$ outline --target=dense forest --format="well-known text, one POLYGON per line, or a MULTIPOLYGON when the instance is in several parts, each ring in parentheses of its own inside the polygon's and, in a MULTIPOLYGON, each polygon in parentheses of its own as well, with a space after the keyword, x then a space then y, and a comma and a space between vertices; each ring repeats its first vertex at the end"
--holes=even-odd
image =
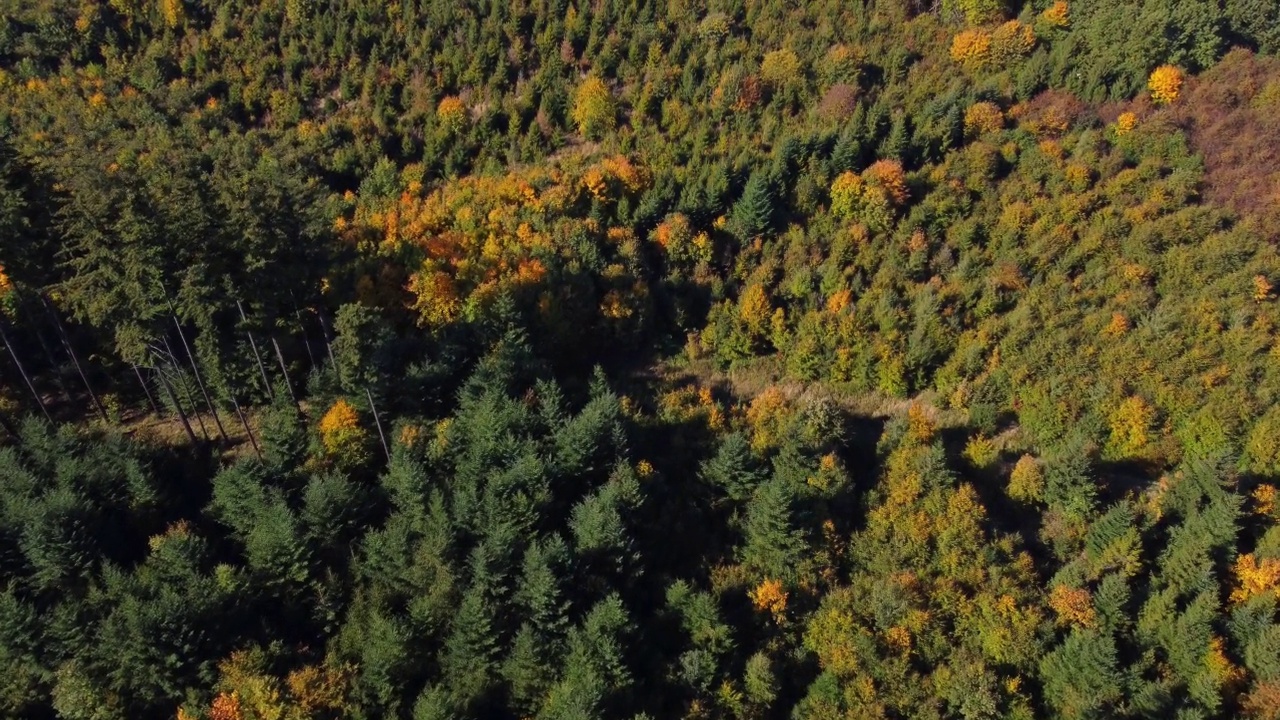
POLYGON ((709 719, 1280 718, 1280 0, 0 0, 0 716, 38 720, 709 719))

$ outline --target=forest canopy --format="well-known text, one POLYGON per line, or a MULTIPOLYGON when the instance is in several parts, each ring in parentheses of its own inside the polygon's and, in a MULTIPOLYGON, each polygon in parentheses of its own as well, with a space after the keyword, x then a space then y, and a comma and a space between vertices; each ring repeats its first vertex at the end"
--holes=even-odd
POLYGON ((0 717, 79 720, 587 719, 1280 719, 1280 0, 810 0, 391 0, 0 0, 0 717))

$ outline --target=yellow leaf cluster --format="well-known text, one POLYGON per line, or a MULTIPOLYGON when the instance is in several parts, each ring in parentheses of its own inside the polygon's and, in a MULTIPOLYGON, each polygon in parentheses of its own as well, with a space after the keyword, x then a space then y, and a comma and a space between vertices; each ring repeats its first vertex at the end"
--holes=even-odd
POLYGON ((921 402, 913 402, 908 409, 908 438, 920 444, 925 444, 931 441, 936 433, 937 427, 933 412, 921 402))
POLYGON ((1169 104, 1176 100, 1180 92, 1184 79, 1183 72, 1177 67, 1170 65, 1162 65, 1154 70, 1149 77, 1148 86, 1153 101, 1158 104, 1169 104))
POLYGON ((183 20, 185 16, 185 12, 182 0, 160 0, 161 12, 166 25, 171 28, 177 27, 183 20))
POLYGON ((1133 112, 1126 111, 1118 116, 1115 125, 1115 131, 1118 136, 1122 136, 1128 134, 1137 126, 1138 120, 1137 115, 1133 112))
POLYGON ((966 445, 963 454, 975 467, 982 468, 988 467, 993 464, 998 457, 999 450, 994 441, 980 433, 970 438, 966 445))
POLYGON ((331 458, 350 464, 358 464, 364 460, 369 435, 360 425, 358 411, 344 398, 339 398, 329 409, 321 419, 318 428, 322 444, 326 454, 331 458))
POLYGON ((438 104, 436 113, 441 125, 451 132, 455 132, 461 129, 465 121, 466 115, 466 106, 458 96, 451 96, 444 97, 438 104))
POLYGON ((1024 57, 1030 53, 1034 47, 1036 38, 1032 27, 1015 20, 1010 20, 995 29, 991 35, 991 56, 996 62, 1005 63, 1024 57))
POLYGON ((1044 476, 1039 462, 1031 454, 1024 454, 1015 465, 1011 473, 1007 490, 1009 497, 1024 502, 1037 502, 1043 497, 1044 487, 1044 476))
POLYGON ((1277 489, 1274 485, 1268 484, 1261 484, 1255 488, 1251 494, 1255 504, 1256 512, 1261 515, 1265 516, 1269 516, 1274 514, 1276 510, 1277 489))
POLYGON ((784 87, 797 79, 800 75, 801 67, 799 59, 793 51, 784 48, 766 53, 761 63, 760 70, 760 77, 769 86, 775 88, 784 87))
POLYGON ((1140 396, 1132 396, 1122 401, 1109 418, 1110 436, 1108 447, 1113 456, 1122 458, 1139 456, 1146 450, 1150 440, 1149 436, 1156 419, 1156 410, 1140 396))
POLYGON ((1226 654, 1224 641, 1221 637, 1215 636, 1210 641, 1209 649, 1205 657, 1205 665, 1210 675, 1221 686, 1235 686, 1245 679, 1243 669, 1232 663, 1226 654))
POLYGON ((953 39, 950 51, 952 60, 971 69, 979 69, 985 65, 991 60, 992 52, 992 35, 981 28, 971 28, 958 33, 953 39))
POLYGON ((582 134, 588 137, 596 137, 612 129, 616 122, 616 113, 614 101, 611 91, 602 79, 596 76, 592 76, 584 80, 575 93, 572 119, 582 134))
POLYGON ((9 277, 5 272, 5 267, 0 263, 0 299, 2 299, 12 292, 13 288, 12 282, 9 277))
POLYGON ((771 386, 754 397, 746 410, 746 420, 752 431, 751 446, 758 451, 777 446, 781 443, 784 430, 790 422, 796 411, 793 405, 779 387, 771 386))
POLYGON ((1238 556, 1234 569, 1236 586, 1232 591, 1230 599, 1234 603, 1241 603, 1267 592, 1276 590, 1280 585, 1280 560, 1269 558, 1258 561, 1253 553, 1238 556))
POLYGON ((1000 131, 1004 125, 1004 117, 999 107, 993 103, 984 101, 973 104, 967 109, 964 118, 964 130, 967 136, 975 137, 1000 131))
POLYGON ((328 665, 308 665, 288 673, 286 685, 294 705, 303 712, 305 717, 316 717, 327 711, 341 715, 341 711, 346 707, 353 668, 347 667, 336 668, 328 665))
POLYGON ((1122 336, 1128 332, 1130 328, 1130 322, 1125 314, 1117 311, 1113 313, 1111 319, 1108 324, 1103 330, 1102 334, 1107 337, 1117 337, 1122 336))

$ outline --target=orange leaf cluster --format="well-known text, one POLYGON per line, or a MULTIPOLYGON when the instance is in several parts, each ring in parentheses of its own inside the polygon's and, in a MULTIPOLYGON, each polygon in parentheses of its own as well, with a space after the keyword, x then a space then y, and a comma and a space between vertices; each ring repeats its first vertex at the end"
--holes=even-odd
POLYGON ((881 188, 895 205, 902 206, 908 199, 909 195, 906 185, 905 172, 900 162, 896 160, 880 160, 873 164, 864 171, 863 177, 869 185, 881 188))
POLYGON ((1096 612, 1092 604, 1092 598, 1088 590, 1081 588, 1070 588, 1064 585, 1057 585, 1052 588, 1048 601, 1049 606, 1057 614, 1059 625, 1075 625, 1085 628, 1093 627, 1096 623, 1096 612))
POLYGON ((209 720, 244 720, 238 694, 234 693, 220 693, 212 702, 209 713, 209 720))
POLYGON ((1059 28, 1066 27, 1069 23, 1069 6, 1067 0, 1057 0, 1039 15, 1043 21, 1048 25, 1059 28))
POLYGON ((748 593, 755 608, 761 611, 768 612, 777 620, 781 620, 784 616, 788 599, 788 594, 779 580, 766 579, 748 593))
POLYGON ((436 115, 438 119, 444 127, 451 131, 457 131, 463 126, 466 116, 466 106, 458 96, 447 96, 438 103, 436 115))

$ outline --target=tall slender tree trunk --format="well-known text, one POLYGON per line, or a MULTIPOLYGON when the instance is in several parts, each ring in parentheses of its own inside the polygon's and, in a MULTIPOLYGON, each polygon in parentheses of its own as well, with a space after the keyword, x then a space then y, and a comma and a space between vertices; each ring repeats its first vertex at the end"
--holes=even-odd
POLYGON ((284 380, 285 386, 290 396, 296 407, 298 404, 298 400, 293 390, 291 382, 288 375, 287 368, 281 349, 276 339, 272 336, 271 341, 274 347, 284 380))
MULTIPOLYGON (((64 326, 54 307, 45 296, 41 295, 41 300, 48 314, 53 320, 61 340, 97 412, 103 418, 104 422, 108 422, 108 416, 98 397, 94 391, 80 362, 64 326)), ((151 392, 147 391, 149 401, 151 392)), ((154 400, 151 405, 155 405, 154 400)))
POLYGON ((299 327, 304 341, 304 345, 306 350, 312 367, 318 367, 312 348, 304 320, 296 299, 292 291, 290 293, 295 310, 295 316, 299 324, 299 327))
POLYGON ((142 375, 139 368, 136 363, 130 363, 135 374, 153 410, 158 417, 163 417, 164 414, 152 395, 148 384, 142 375))
POLYGON ((375 422, 375 423, 385 455, 389 462, 391 458, 389 448, 372 394, 369 388, 366 386, 366 394, 375 422))
MULTIPOLYGON (((182 385, 183 393, 192 405, 192 413, 195 417, 205 439, 207 441, 211 439, 206 426, 203 421, 202 417, 198 410, 198 404, 192 396, 191 390, 187 381, 183 378, 182 385)), ((162 337, 170 366, 174 369, 177 374, 181 373, 176 356, 173 351, 167 337, 162 337)), ((163 369, 159 371, 163 374, 163 369)))
POLYGON ((171 386, 165 378, 162 369, 157 368, 157 375, 161 384, 173 403, 188 437, 193 445, 198 444, 198 440, 189 422, 186 414, 176 394, 171 386))
POLYGON ((176 310, 171 300, 166 296, 166 301, 170 310, 172 319, 191 366, 195 380, 208 409, 213 418, 220 436, 225 443, 228 439, 226 433, 219 416, 209 394, 198 367, 198 364, 185 337, 185 333, 177 315, 176 310))
POLYGON ((267 374, 252 332, 247 329, 248 322, 241 301, 237 300, 236 302, 242 322, 246 325, 246 333, 253 354, 264 384, 264 388, 267 395, 270 400, 274 400, 274 390, 267 374))
POLYGON ((19 372, 41 411, 49 422, 53 422, 52 418, 42 398, 36 389, 32 381, 10 341, 9 337, 4 328, 4 323, 0 320, 0 338, 13 360, 19 372))
POLYGON ((327 352, 331 366, 336 366, 332 346, 332 337, 325 320, 325 314, 323 308, 317 310, 317 316, 322 330, 327 352))
POLYGON ((20 442, 21 438, 16 427, 6 413, 0 413, 0 428, 2 428, 16 441, 20 442))
POLYGON ((220 436, 225 443, 228 439, 225 430, 209 393, 198 368, 198 363, 187 342, 180 322, 175 313, 172 318, 192 369, 198 387, 209 411, 213 418, 220 436))
POLYGON ((259 460, 263 460, 263 455, 260 447, 253 433, 247 418, 237 400, 232 395, 231 399, 234 409, 240 420, 246 432, 246 434, 259 460))
POLYGON ((57 358, 52 346, 47 340, 44 334, 40 329, 39 324, 27 309, 28 304, 25 298, 19 303, 31 326, 31 331, 34 335, 41 350, 49 365, 49 369, 52 374, 55 383, 70 405, 75 405, 75 396, 61 374, 61 361, 57 358))

